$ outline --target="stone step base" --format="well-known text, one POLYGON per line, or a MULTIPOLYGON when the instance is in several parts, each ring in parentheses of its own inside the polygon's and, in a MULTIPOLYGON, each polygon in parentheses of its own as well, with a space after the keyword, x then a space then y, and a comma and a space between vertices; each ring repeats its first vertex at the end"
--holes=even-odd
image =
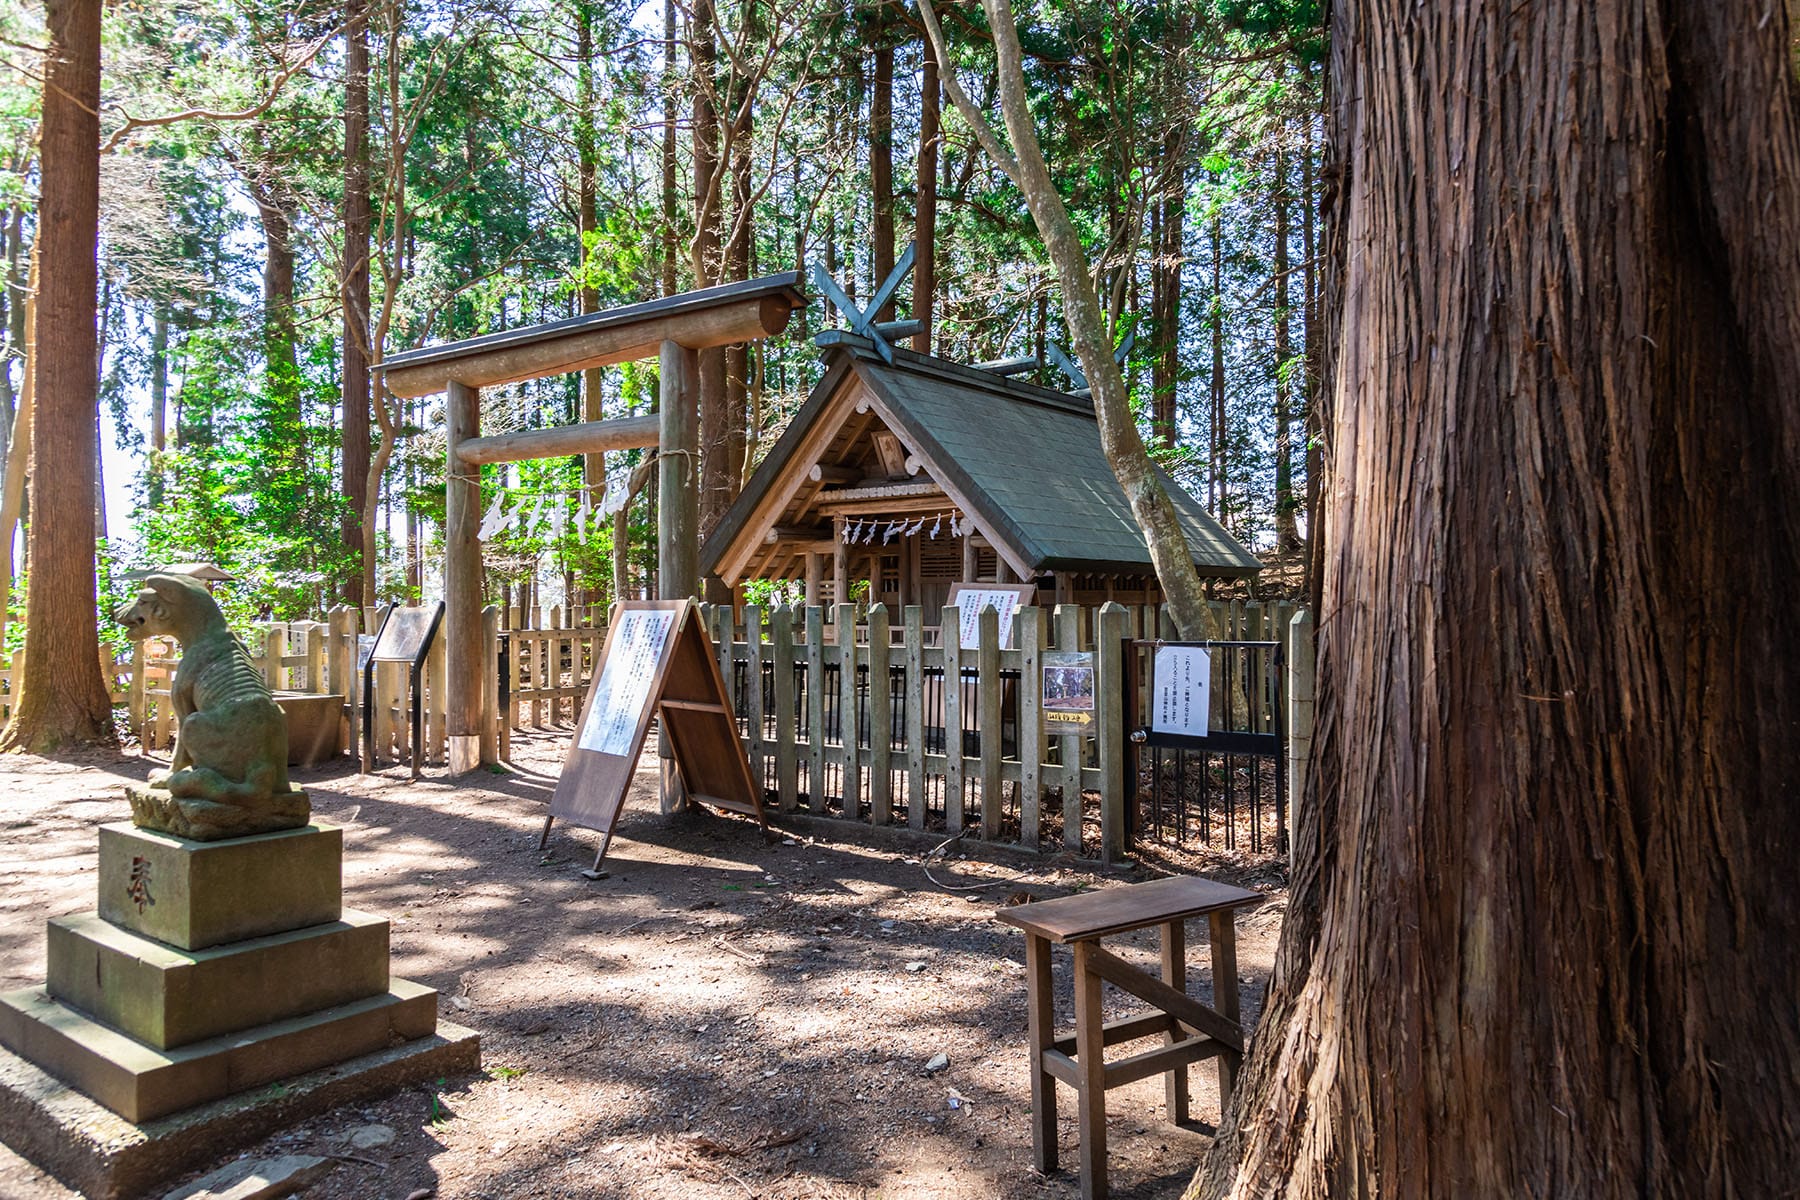
POLYGON ((134 1200, 161 1195, 167 1182, 195 1168, 216 1162, 269 1134, 345 1105, 359 1104, 404 1087, 462 1076, 479 1070, 479 1036, 473 1031, 442 1020, 433 1034, 280 1081, 281 1087, 260 1087, 144 1123, 131 1123, 11 1052, 0 1050, 0 1141, 90 1200, 134 1200))
POLYGON ((436 1024, 436 990, 397 978, 382 995, 169 1050, 160 1050, 131 1038, 52 998, 43 987, 0 994, 0 1043, 133 1123, 139 1123, 432 1033, 436 1024))
POLYGON ((340 921, 188 952, 118 927, 90 913, 49 921, 46 989, 52 997, 158 1049, 169 1049, 381 994, 388 988, 389 922, 369 914, 344 909, 340 921))

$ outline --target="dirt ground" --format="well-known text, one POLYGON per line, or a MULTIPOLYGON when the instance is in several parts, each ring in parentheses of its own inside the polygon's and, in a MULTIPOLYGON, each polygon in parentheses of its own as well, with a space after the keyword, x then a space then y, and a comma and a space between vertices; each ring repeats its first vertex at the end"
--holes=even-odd
MULTIPOLYGON (((334 1157, 336 1169, 303 1195, 318 1200, 509 1200, 514 1197, 995 1200, 1076 1195, 1069 1170, 1045 1179, 1031 1169, 1022 936, 993 917, 998 906, 1023 890, 1038 900, 1188 869, 1270 892, 1270 902, 1240 918, 1239 962, 1246 1019, 1259 1014, 1286 894, 1279 863, 1185 858, 1106 876, 1063 859, 957 844, 949 862, 920 862, 935 840, 816 820, 763 833, 749 820, 700 814, 665 818, 655 810, 653 757, 640 768, 601 881, 583 880, 598 835, 558 825, 544 854, 536 843, 567 738, 549 733, 514 740, 515 771, 457 787, 438 777, 410 783, 401 767, 363 778, 346 765, 296 774, 320 820, 344 826, 346 905, 392 918, 393 972, 439 989, 441 1016, 481 1031, 484 1072, 333 1112, 249 1148, 247 1154, 307 1153, 334 1157), (395 1131, 388 1145, 352 1145, 348 1136, 371 1125, 395 1131)), ((0 990, 43 981, 45 919, 93 908, 97 824, 129 817, 121 785, 146 778, 159 764, 129 753, 78 764, 0 757, 0 990)), ((1205 1132, 1165 1125, 1160 1077, 1108 1094, 1113 1195, 1127 1198, 1177 1195, 1207 1143, 1205 1132)), ((66 1200, 71 1193, 0 1145, 0 1198, 66 1200)), ((1193 1068, 1195 1116, 1211 1121, 1219 1108, 1213 1065, 1193 1068)), ((1209 997, 1203 923, 1190 928, 1190 986, 1209 997)), ((1130 959, 1154 961, 1154 933, 1108 942, 1130 959)), ((1063 1162, 1074 1164, 1073 1093, 1061 1090, 1063 1162)), ((1058 952, 1059 1020, 1071 1020, 1067 955, 1058 952)))

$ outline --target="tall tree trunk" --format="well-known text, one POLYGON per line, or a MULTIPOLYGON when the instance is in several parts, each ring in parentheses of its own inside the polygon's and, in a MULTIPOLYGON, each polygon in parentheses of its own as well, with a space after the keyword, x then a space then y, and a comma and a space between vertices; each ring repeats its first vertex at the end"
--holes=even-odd
MULTIPOLYGON (((359 561, 374 531, 369 489, 371 421, 368 356, 370 348, 370 278, 369 261, 371 222, 369 153, 369 66, 367 0, 346 0, 346 33, 344 145, 344 243, 342 269, 343 344, 341 389, 343 450, 341 460, 343 494, 347 504, 343 532, 344 548, 359 561)), ((346 572, 345 600, 356 606, 375 602, 372 590, 365 593, 364 578, 374 570, 371 562, 346 572)))
POLYGON ((0 462, 4 462, 17 403, 17 395, 12 373, 12 363, 22 355, 21 321, 23 312, 23 281, 19 276, 23 235, 23 208, 17 205, 9 207, 7 223, 0 234, 5 239, 4 280, 0 282, 0 310, 4 315, 0 322, 0 462))
POLYGON ((937 60, 930 38, 925 38, 922 48, 919 141, 916 166, 916 196, 914 237, 915 259, 912 292, 912 316, 923 324, 923 330, 913 338, 913 348, 920 353, 931 353, 937 281, 937 178, 940 132, 940 86, 937 60))
POLYGON ((1320 114, 1308 113, 1305 125, 1304 154, 1303 251, 1306 259, 1304 324, 1305 470, 1305 499, 1308 534, 1304 592, 1313 611, 1318 613, 1325 539, 1321 534, 1323 527, 1323 399, 1318 304, 1320 279, 1316 217, 1319 201, 1319 164, 1314 141, 1314 124, 1320 114))
POLYGON ((16 535, 26 501, 26 481, 32 456, 33 441, 32 428, 35 411, 35 341, 40 243, 34 243, 29 268, 29 284, 19 292, 23 303, 19 344, 23 352, 21 385, 15 413, 10 427, 4 477, 0 481, 0 645, 8 622, 13 584, 16 577, 13 554, 16 535))
POLYGON ((1156 235, 1151 241, 1155 256, 1152 278, 1152 330, 1156 340, 1152 360, 1152 408, 1153 430, 1158 439, 1172 446, 1179 441, 1178 400, 1180 373, 1180 324, 1184 259, 1187 176, 1182 163, 1185 158, 1184 140, 1179 131, 1171 131, 1164 139, 1164 159, 1177 165, 1167 192, 1155 202, 1153 212, 1156 235))
POLYGON ((1227 475, 1230 464, 1226 404, 1224 317, 1221 219, 1215 212, 1210 223, 1211 294, 1208 300, 1208 325, 1210 336, 1210 367, 1209 392, 1211 415, 1211 478, 1209 482, 1209 499, 1213 514, 1224 524, 1229 514, 1229 483, 1227 475))
MULTIPOLYGON (((870 96, 868 149, 871 195, 872 289, 878 287, 892 271, 896 261, 893 174, 893 143, 892 118, 894 51, 888 33, 884 0, 875 0, 870 32, 875 44, 873 54, 873 82, 870 96)), ((895 308, 891 298, 876 315, 877 321, 893 320, 895 308)))
POLYGON ((255 165, 249 188, 263 229, 265 256, 263 279, 263 345, 265 365, 264 399, 273 427, 265 435, 280 449, 277 460, 262 464, 274 485, 291 492, 304 486, 304 433, 294 305, 295 255, 292 243, 291 200, 282 195, 276 182, 280 167, 266 160, 255 165))
POLYGON ((97 260, 99 195, 101 0, 47 0, 48 53, 45 60, 41 129, 39 232, 41 250, 33 369, 37 391, 34 444, 65 450, 30 473, 32 582, 27 591, 25 650, 20 695, 0 747, 48 754, 77 745, 116 746, 109 693, 99 666, 94 504, 98 462, 92 451, 98 419, 97 260))
MULTIPOLYGON (((578 295, 581 313, 590 314, 599 311, 599 293, 592 285, 589 259, 597 233, 595 128, 594 124, 593 7, 590 0, 577 0, 577 104, 576 127, 578 202, 578 295)), ((603 418, 603 368, 595 367, 583 371, 581 384, 582 420, 595 422, 603 418)), ((584 480, 595 500, 604 488, 604 455, 592 452, 584 457, 584 480)))
MULTIPOLYGON (((987 154, 1004 168, 1022 192, 1062 287, 1065 321, 1091 387, 1102 450, 1140 530, 1175 625, 1183 638, 1198 638, 1210 633, 1210 617, 1191 551, 1174 508, 1139 433, 1084 247, 1072 220, 1052 180, 1036 134, 1023 75, 1023 55, 1009 0, 982 0, 995 40, 999 97, 1008 135, 1017 156, 1010 155, 950 71, 944 77, 959 111, 976 132, 987 154)), ((944 42, 929 0, 922 0, 921 10, 942 59, 944 42)))
MULTIPOLYGON (((723 281, 725 268, 722 229, 725 204, 725 165, 721 159, 716 67, 718 30, 714 0, 695 0, 689 38, 693 80, 693 155, 695 220, 692 254, 696 287, 711 287, 723 281)), ((701 446, 705 447, 700 465, 699 530, 704 539, 729 506, 731 470, 727 454, 719 453, 727 446, 733 426, 728 404, 724 348, 716 347, 698 352, 697 387, 701 446)))
POLYGON ((677 192, 677 97, 678 91, 676 10, 674 0, 664 0, 664 54, 662 79, 663 111, 661 157, 662 179, 662 243, 663 249, 662 278, 663 296, 675 295, 677 290, 678 201, 677 192))
MULTIPOLYGON (((717 468, 708 485, 712 503, 719 505, 715 522, 736 499, 740 491, 748 451, 750 364, 749 345, 739 342, 725 348, 726 390, 722 441, 713 443, 708 458, 718 460, 717 468)), ((731 129, 729 163, 732 199, 730 235, 726 252, 726 281, 746 281, 750 276, 750 259, 753 233, 751 111, 743 96, 734 96, 733 108, 742 112, 742 119, 731 129)), ((711 526, 703 522, 703 530, 709 534, 711 526)))
POLYGON ((1274 252, 1275 287, 1274 454, 1274 524, 1278 554, 1291 555, 1300 548, 1297 521, 1299 502, 1294 495, 1292 449, 1292 362, 1290 266, 1291 211, 1287 154, 1278 147, 1274 156, 1275 191, 1274 196, 1275 241, 1274 252))
POLYGON ((169 366, 169 317, 167 301, 159 299, 154 304, 149 360, 149 386, 150 400, 146 495, 151 509, 160 508, 164 501, 164 468, 162 459, 166 449, 169 366))
POLYGON ((1800 557, 1800 119, 1788 10, 1697 0, 1396 5, 1342 0, 1333 11, 1334 269, 1322 310, 1343 302, 1328 369, 1334 392, 1317 735, 1311 794, 1296 823, 1294 889, 1267 1005, 1222 1131, 1190 1194, 1200 1197, 1770 1197, 1792 1193, 1800 1162, 1792 1115, 1800 1109, 1800 915, 1790 888, 1800 808, 1800 632, 1790 608, 1800 557))

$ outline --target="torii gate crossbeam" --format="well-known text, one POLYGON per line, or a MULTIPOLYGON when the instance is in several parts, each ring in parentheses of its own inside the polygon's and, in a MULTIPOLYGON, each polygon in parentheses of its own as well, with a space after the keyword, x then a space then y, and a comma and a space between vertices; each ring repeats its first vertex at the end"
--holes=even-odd
POLYGON ((561 321, 395 354, 376 366, 391 394, 404 397, 446 393, 447 472, 445 573, 446 715, 450 772, 455 775, 484 766, 481 745, 483 675, 481 624, 483 569, 478 530, 482 506, 480 465, 656 445, 658 449, 659 595, 667 600, 693 595, 698 590, 698 349, 759 340, 783 331, 794 309, 807 303, 796 271, 755 280, 719 286, 561 321), (658 414, 486 437, 480 435, 480 388, 568 373, 653 356, 660 358, 658 414))

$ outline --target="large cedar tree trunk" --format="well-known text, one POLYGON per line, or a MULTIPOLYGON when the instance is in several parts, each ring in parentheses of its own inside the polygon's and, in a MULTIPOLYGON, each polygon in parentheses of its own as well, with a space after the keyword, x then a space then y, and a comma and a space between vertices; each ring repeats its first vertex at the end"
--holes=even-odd
POLYGON ((1190 1192, 1195 1197, 1770 1197, 1791 1194, 1800 1172, 1800 917, 1791 890, 1800 812, 1800 628, 1791 609, 1800 548, 1800 125, 1786 8, 1698 0, 1394 5, 1341 0, 1334 11, 1335 259, 1342 274, 1321 301, 1342 306, 1328 365, 1333 384, 1316 760, 1296 834, 1294 894, 1266 1009, 1221 1136, 1190 1192))
MULTIPOLYGON (((728 165, 722 152, 717 69, 719 28, 714 0, 696 0, 691 10, 689 46, 693 86, 693 186, 695 217, 692 257, 696 289, 723 283, 725 274, 725 238, 722 231, 726 205, 725 179, 728 165)), ((703 451, 700 465, 699 528, 703 540, 730 506, 735 478, 725 453, 715 452, 726 446, 734 423, 730 420, 724 347, 702 349, 697 356, 698 415, 703 451)))
POLYGON ((29 563, 22 692, 0 747, 47 753, 77 745, 115 745, 110 698, 99 667, 95 557, 95 517, 98 342, 96 316, 99 190, 100 0, 49 0, 41 134, 39 224, 40 265, 36 320, 34 469, 30 473, 29 563))
MULTIPOLYGON (((370 341, 370 281, 369 258, 371 226, 369 147, 369 74, 367 0, 346 0, 345 102, 342 297, 342 485, 347 507, 342 534, 344 548, 360 560, 375 519, 370 502, 368 479, 371 463, 371 404, 368 356, 370 341)), ((376 602, 374 595, 364 595, 364 578, 373 576, 372 562, 345 574, 346 599, 353 605, 376 602)))
MULTIPOLYGON (((885 4, 877 0, 868 29, 875 42, 869 115, 869 171, 871 194, 872 288, 878 288, 892 271, 896 261, 895 234, 895 202, 893 180, 893 99, 894 47, 889 35, 885 4)), ((888 321, 894 319, 895 307, 891 298, 875 316, 878 321, 888 321)))
POLYGON ((929 355, 932 349, 936 289, 937 183, 940 131, 940 104, 938 70, 935 53, 927 37, 922 44, 919 139, 916 163, 916 195, 914 236, 915 262, 912 291, 912 316, 922 323, 923 329, 913 339, 913 350, 929 355))

